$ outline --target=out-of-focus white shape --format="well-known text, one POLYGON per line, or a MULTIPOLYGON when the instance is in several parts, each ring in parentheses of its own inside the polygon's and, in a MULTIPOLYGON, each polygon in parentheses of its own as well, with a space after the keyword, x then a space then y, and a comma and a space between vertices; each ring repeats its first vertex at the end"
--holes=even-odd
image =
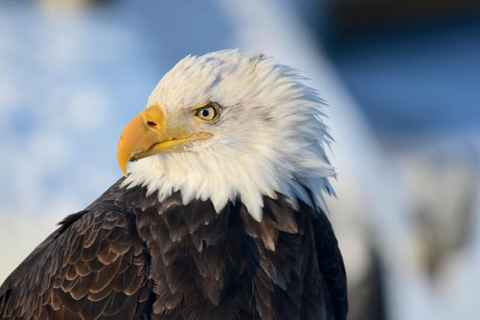
POLYGON ((408 197, 413 204, 412 208, 413 212, 409 215, 419 236, 419 259, 431 276, 432 280, 445 287, 441 292, 451 291, 454 286, 449 279, 448 272, 442 271, 442 265, 448 262, 452 254, 464 247, 471 235, 472 208, 478 188, 479 179, 477 169, 471 160, 466 157, 451 152, 439 154, 438 152, 421 152, 417 151, 412 154, 407 154, 400 158, 403 163, 406 189, 408 197))
POLYGON ((81 9, 84 9, 89 4, 87 0, 39 0, 38 3, 42 9, 46 12, 50 14, 54 14, 58 15, 67 13, 71 14, 81 9))

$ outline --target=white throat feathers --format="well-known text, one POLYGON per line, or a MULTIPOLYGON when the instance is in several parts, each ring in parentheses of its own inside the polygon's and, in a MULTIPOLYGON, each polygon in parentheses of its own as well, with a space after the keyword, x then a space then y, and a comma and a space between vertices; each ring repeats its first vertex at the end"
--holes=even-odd
POLYGON ((330 164, 324 149, 333 141, 323 120, 323 102, 315 90, 303 84, 304 79, 294 70, 261 55, 233 50, 226 50, 199 56, 188 56, 181 60, 160 81, 150 96, 147 107, 160 106, 167 120, 185 128, 212 134, 209 138, 188 143, 182 152, 172 152, 157 154, 137 161, 130 164, 124 187, 145 186, 149 195, 158 191, 159 201, 163 201, 173 193, 180 191, 185 205, 194 199, 211 200, 218 213, 229 202, 239 200, 245 205, 252 217, 258 221, 262 221, 263 195, 273 198, 280 193, 291 199, 293 207, 300 200, 312 206, 326 210, 324 193, 333 194, 328 178, 335 177, 335 170, 330 164), (219 118, 210 123, 184 122, 185 116, 194 107, 211 101, 219 106, 219 118))

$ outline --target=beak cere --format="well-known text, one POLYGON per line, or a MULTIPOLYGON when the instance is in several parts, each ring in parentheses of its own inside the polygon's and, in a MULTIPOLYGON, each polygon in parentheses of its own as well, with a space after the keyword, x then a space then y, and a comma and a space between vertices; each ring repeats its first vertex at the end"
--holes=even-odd
POLYGON ((162 108, 156 105, 148 108, 143 111, 127 125, 121 135, 117 152, 118 163, 123 174, 127 177, 127 166, 129 161, 134 161, 157 154, 169 152, 173 152, 186 151, 180 145, 196 140, 205 139, 212 135, 208 133, 199 133, 191 135, 181 129, 174 132, 169 132, 167 123, 162 108))

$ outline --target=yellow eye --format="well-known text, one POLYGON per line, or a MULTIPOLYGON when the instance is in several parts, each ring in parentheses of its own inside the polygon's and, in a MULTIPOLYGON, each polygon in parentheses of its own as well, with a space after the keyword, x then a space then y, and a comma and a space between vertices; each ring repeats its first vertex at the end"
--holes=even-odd
POLYGON ((218 118, 219 111, 217 106, 213 104, 209 104, 196 110, 195 115, 195 116, 204 121, 210 122, 213 121, 218 118))

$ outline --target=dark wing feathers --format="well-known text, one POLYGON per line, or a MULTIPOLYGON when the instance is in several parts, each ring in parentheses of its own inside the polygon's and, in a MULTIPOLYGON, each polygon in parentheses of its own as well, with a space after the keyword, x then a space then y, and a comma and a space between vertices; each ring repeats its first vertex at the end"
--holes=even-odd
POLYGON ((135 216, 126 212, 118 212, 118 207, 113 207, 105 195, 87 210, 67 217, 56 231, 39 246, 32 253, 12 274, 0 288, 0 319, 143 319, 150 294, 151 286, 148 279, 147 256, 143 242, 137 237, 135 225, 135 216))
POLYGON ((314 211, 302 203, 299 210, 295 211, 288 200, 280 195, 277 199, 265 198, 264 217, 261 223, 255 221, 242 203, 229 204, 218 215, 209 201, 194 200, 186 206, 181 203, 181 196, 178 192, 162 203, 143 212, 137 219, 139 234, 145 240, 152 257, 152 277, 156 284, 154 290, 158 298, 153 307, 153 319, 168 319, 180 314, 180 319, 262 319, 266 320, 299 319, 345 320, 346 302, 335 290, 346 292, 343 265, 332 229, 325 215, 314 211), (325 267, 319 261, 331 253, 334 258, 328 257, 329 269, 327 274, 323 274, 325 267), (331 308, 330 303, 337 305, 331 308))
POLYGON ((0 319, 147 319, 198 320, 251 319, 274 320, 292 319, 345 320, 347 311, 346 282, 344 266, 332 228, 326 216, 301 203, 295 211, 288 200, 280 194, 277 199, 264 198, 263 222, 255 221, 241 202, 229 203, 218 215, 210 201, 195 200, 183 206, 181 194, 177 192, 160 204, 156 194, 145 196, 146 188, 138 187, 127 189, 118 188, 121 180, 85 210, 67 217, 56 231, 33 251, 0 288, 0 319))
POLYGON ((326 215, 321 213, 314 221, 314 225, 316 238, 317 260, 322 274, 325 280, 325 285, 329 294, 329 301, 332 309, 335 316, 335 320, 343 320, 347 319, 348 305, 346 275, 343 259, 339 249, 337 240, 335 236, 331 225, 326 215))
POLYGON ((278 200, 266 199, 265 206, 263 222, 257 225, 246 211, 242 212, 242 218, 250 233, 254 238, 259 256, 259 266, 256 271, 254 282, 256 305, 263 319, 327 319, 321 314, 325 308, 323 304, 324 298, 324 292, 313 289, 321 284, 322 280, 314 255, 314 235, 310 226, 313 211, 304 205, 301 212, 295 212, 288 201, 283 197, 279 196, 278 200), (285 216, 285 220, 280 219, 285 216))

